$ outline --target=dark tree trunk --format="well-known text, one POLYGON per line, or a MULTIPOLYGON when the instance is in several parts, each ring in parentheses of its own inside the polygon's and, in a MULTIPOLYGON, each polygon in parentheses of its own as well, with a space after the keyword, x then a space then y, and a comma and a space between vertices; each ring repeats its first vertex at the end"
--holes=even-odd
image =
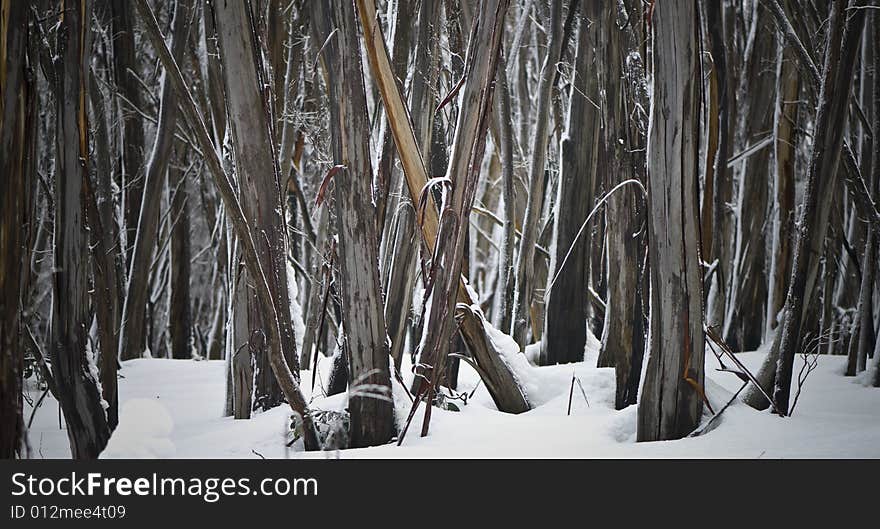
POLYGON ((545 299, 546 312, 540 362, 542 365, 582 361, 587 338, 588 298, 591 242, 589 229, 577 238, 580 228, 593 206, 593 189, 597 174, 597 156, 600 134, 600 112, 588 99, 598 100, 598 77, 595 72, 598 61, 593 49, 598 39, 598 4, 586 1, 580 4, 583 17, 580 24, 575 62, 576 76, 571 87, 566 129, 561 145, 561 169, 557 192, 554 226, 555 243, 551 247, 549 274, 553 285, 548 284, 545 299))
POLYGON ((29 135, 34 126, 35 94, 33 83, 35 73, 26 68, 28 20, 28 3, 14 0, 3 0, 1 5, 0 46, 4 52, 0 57, 0 162, 0 227, 0 426, 0 460, 26 456, 26 434, 23 421, 22 378, 24 355, 20 342, 21 300, 24 294, 21 280, 27 267, 26 260, 27 208, 31 177, 28 170, 29 135))
POLYGON ((699 425, 703 406, 704 346, 702 307, 702 269, 700 261, 699 205, 697 183, 698 174, 700 81, 696 3, 692 0, 674 0, 655 3, 653 14, 653 100, 648 138, 648 165, 650 200, 648 228, 651 287, 650 354, 638 410, 637 440, 642 441, 667 440, 685 437, 699 425))
POLYGON ((83 194, 89 160, 87 111, 84 107, 89 67, 91 4, 89 0, 72 1, 61 21, 59 36, 59 59, 57 63, 57 103, 56 148, 54 300, 52 306, 52 356, 53 374, 57 383, 58 396, 65 418, 73 457, 77 459, 95 459, 108 441, 110 433, 106 416, 86 348, 89 311, 88 284, 88 249, 84 214, 83 194))
MULTIPOLYGON (((609 276, 602 341, 599 357, 613 357, 616 376, 616 390, 615 407, 621 409, 636 402, 641 365, 645 347, 645 321, 642 311, 640 282, 644 239, 640 232, 644 210, 643 196, 635 186, 631 184, 626 188, 621 188, 609 199, 607 213, 608 270, 615 271, 609 276)), ((644 132, 638 120, 637 108, 646 108, 646 98, 640 98, 642 78, 627 74, 633 71, 640 71, 641 64, 636 62, 638 38, 624 38, 634 30, 628 23, 635 19, 632 13, 612 5, 602 11, 602 36, 599 41, 600 55, 603 59, 602 78, 604 138, 607 160, 609 190, 629 179, 643 180, 644 166, 637 153, 645 151, 644 132)))
POLYGON ((119 333, 122 303, 122 268, 123 264, 113 208, 111 180, 110 144, 106 121, 105 109, 102 97, 93 73, 90 77, 90 94, 93 119, 95 123, 94 133, 96 162, 93 167, 96 173, 94 183, 90 183, 85 195, 90 244, 95 248, 92 252, 94 285, 96 294, 94 306, 96 315, 101 352, 100 365, 100 379, 103 399, 108 403, 107 414, 109 427, 113 430, 118 423, 117 373, 119 333))
POLYGON ((190 206, 187 180, 190 175, 180 167, 173 167, 169 172, 169 188, 172 192, 170 215, 172 224, 171 235, 171 269, 169 319, 172 359, 189 359, 192 355, 192 331, 193 327, 190 294, 190 261, 191 257, 190 230, 190 206))
MULTIPOLYGON (((117 164, 122 176, 121 181, 125 189, 124 214, 126 235, 125 240, 129 246, 134 244, 138 227, 142 200, 145 190, 144 165, 144 152, 145 146, 143 124, 139 111, 143 108, 140 83, 137 78, 139 69, 135 54, 135 39, 133 11, 129 0, 109 0, 112 15, 113 71, 118 92, 117 103, 122 122, 121 136, 118 140, 121 147, 121 163, 117 164)), ((134 253, 126 252, 128 257, 126 268, 130 265, 134 253)))
MULTIPOLYGON (((728 303, 730 315, 726 322, 725 340, 734 351, 756 350, 761 345, 766 324, 764 313, 767 300, 768 284, 765 266, 767 233, 766 229, 771 169, 771 149, 766 147, 742 161, 739 195, 739 213, 735 256, 731 267, 732 285, 728 303)), ((749 88, 744 110, 744 149, 764 139, 773 129, 776 77, 775 59, 776 55, 775 28, 770 16, 760 4, 756 13, 757 29, 745 75, 749 88)))

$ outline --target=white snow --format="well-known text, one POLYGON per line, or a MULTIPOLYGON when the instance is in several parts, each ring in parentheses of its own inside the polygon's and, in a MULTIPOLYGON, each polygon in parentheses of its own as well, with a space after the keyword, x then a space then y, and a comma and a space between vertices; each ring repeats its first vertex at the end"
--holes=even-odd
MULTIPOLYGON (((880 457, 880 389, 863 386, 861 378, 841 376, 845 356, 820 356, 817 369, 810 375, 792 417, 783 418, 736 403, 726 410, 715 427, 700 437, 656 443, 635 443, 637 407, 614 411, 614 369, 595 369, 598 341, 590 337, 585 362, 545 367, 530 366, 524 355, 514 352, 508 359, 526 385, 534 409, 518 416, 500 413, 474 371, 466 363, 461 363, 459 391, 476 392, 466 405, 454 400, 461 412, 433 409, 429 436, 419 438, 424 407, 416 414, 401 448, 394 443, 380 447, 307 454, 285 444, 291 409, 283 406, 241 421, 217 414, 224 397, 224 362, 159 359, 140 359, 124 362, 119 387, 122 406, 120 425, 102 457, 258 458, 310 457, 495 458, 729 458, 847 458, 880 457), (583 395, 576 381, 572 389, 572 375, 581 383, 583 395), (571 415, 567 414, 571 393, 571 415)), ((29 435, 34 458, 70 457, 66 433, 58 427, 57 402, 49 395, 38 411, 29 435)), ((719 410, 741 383, 734 375, 717 371, 717 361, 708 356, 706 392, 714 409, 719 410)), ((324 410, 345 407, 345 395, 323 398, 320 386, 329 370, 329 360, 321 356, 319 381, 311 405, 324 410)), ((393 393, 398 424, 402 426, 411 404, 404 388, 395 381, 393 393)), ((760 351, 737 355, 755 373, 766 352, 760 351)), ((310 395, 311 372, 304 371, 301 377, 305 394, 310 395)), ((402 364, 404 379, 408 385, 412 377, 408 357, 402 364)), ((30 394, 35 399, 40 395, 34 388, 30 394)), ((32 412, 26 404, 25 417, 32 412)))
POLYGON ((125 402, 120 411, 119 424, 113 433, 107 446, 101 455, 101 459, 124 458, 137 458, 142 459, 175 457, 175 447, 170 438, 174 427, 174 422, 166 407, 157 399, 135 398, 125 402))

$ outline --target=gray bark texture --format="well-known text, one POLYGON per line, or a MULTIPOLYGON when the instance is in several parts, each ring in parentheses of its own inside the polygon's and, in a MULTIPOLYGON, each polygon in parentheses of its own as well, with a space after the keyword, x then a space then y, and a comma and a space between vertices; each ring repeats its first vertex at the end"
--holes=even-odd
POLYGON ((378 267, 378 240, 371 194, 371 162, 369 140, 369 127, 356 15, 353 2, 335 2, 330 11, 330 20, 340 53, 331 60, 330 100, 338 103, 331 106, 332 139, 342 157, 335 162, 344 167, 335 175, 335 192, 336 224, 339 237, 339 289, 347 350, 349 354, 349 408, 351 415, 350 441, 353 447, 378 445, 389 441, 394 433, 393 407, 390 401, 390 380, 389 357, 378 267))
POLYGON ((650 349, 644 384, 638 407, 637 441, 669 440, 686 436, 699 425, 703 407, 704 345, 702 306, 702 268, 700 262, 699 204, 697 187, 699 131, 700 78, 696 3, 692 0, 673 0, 655 3, 653 14, 653 95, 648 142, 649 204, 648 232, 651 287, 650 349))

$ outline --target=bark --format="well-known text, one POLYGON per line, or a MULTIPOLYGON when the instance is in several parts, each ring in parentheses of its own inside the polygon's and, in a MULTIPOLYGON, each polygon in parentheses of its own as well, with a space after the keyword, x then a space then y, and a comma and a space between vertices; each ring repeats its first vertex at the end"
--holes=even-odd
POLYGON ((538 105, 534 138, 534 148, 531 156, 528 199, 519 250, 512 329, 512 336, 523 350, 526 344, 530 318, 529 315, 535 283, 534 270, 535 245, 539 234, 539 223, 543 207, 545 184, 545 172, 547 157, 549 118, 552 101, 551 97, 557 62, 561 55, 563 35, 563 17, 562 0, 552 0, 550 6, 550 17, 548 29, 549 38, 548 49, 541 71, 537 96, 538 105))
POLYGON ((648 138, 648 166, 650 197, 648 229, 651 288, 650 353, 638 409, 637 440, 642 441, 677 439, 689 434, 699 423, 703 407, 704 351, 699 233, 698 173, 700 80, 696 5, 691 0, 656 2, 653 13, 653 100, 648 138))
POLYGON ((864 19, 864 10, 856 10, 847 23, 841 47, 846 1, 834 1, 831 11, 822 80, 819 95, 815 132, 803 208, 799 217, 791 279, 786 301, 773 394, 776 410, 781 415, 788 415, 793 364, 795 355, 800 349, 803 314, 808 312, 818 270, 818 263, 835 189, 833 185, 841 150, 847 113, 845 109, 852 79, 853 66, 864 19))
MULTIPOLYGON (((378 270, 378 241, 371 195, 371 170, 366 100, 355 9, 352 2, 337 2, 330 10, 331 25, 340 53, 333 58, 330 78, 337 80, 328 86, 331 101, 338 102, 331 106, 332 140, 341 156, 335 163, 345 166, 335 175, 335 196, 336 224, 339 237, 339 288, 345 331, 345 348, 349 355, 349 408, 351 415, 351 446, 360 447, 382 444, 390 440, 394 432, 393 407, 389 397, 391 385, 385 323, 378 270), (375 389, 358 389, 363 385, 372 385, 375 389)), ((363 5, 359 3, 365 35, 372 31, 380 32, 374 18, 365 22, 363 5)), ((375 13, 374 9, 365 12, 375 13)))
POLYGON ((193 323, 190 294, 190 266, 191 254, 190 231, 190 207, 187 181, 188 173, 180 167, 172 167, 168 172, 169 188, 172 192, 170 215, 172 224, 171 233, 171 266, 169 319, 172 359, 190 359, 192 355, 192 335, 193 323))
POLYGON ((282 335, 277 315, 280 311, 289 311, 289 307, 277 307, 258 256, 251 228, 224 169, 219 156, 213 146, 203 119, 197 108, 194 100, 187 90, 182 74, 164 40, 153 12, 145 0, 135 0, 135 5, 144 24, 147 36, 158 55, 180 100, 182 112, 195 138, 223 201, 236 235, 241 245, 246 268, 255 279, 255 287, 261 306, 268 317, 266 322, 266 339, 268 343, 270 364, 285 397, 293 410, 303 421, 304 443, 306 450, 318 450, 320 446, 309 409, 298 384, 283 355, 282 335))
MULTIPOLYGON (((118 96, 118 105, 122 123, 121 136, 118 140, 121 147, 121 161, 117 165, 120 171, 125 192, 124 210, 126 235, 125 240, 129 245, 133 244, 136 238, 142 201, 145 192, 144 163, 144 151, 145 147, 143 122, 138 112, 143 106, 140 83, 137 78, 138 66, 135 54, 134 16, 129 0, 110 0, 112 40, 113 46, 113 69, 118 96)), ((129 266, 134 255, 129 252, 127 266, 129 266)))
POLYGON ((26 456, 26 432, 23 419, 22 380, 24 356, 19 337, 22 310, 21 301, 26 292, 22 290, 22 278, 26 268, 27 202, 31 180, 27 167, 29 131, 34 127, 33 114, 35 109, 34 72, 27 69, 27 61, 28 3, 13 0, 3 0, 0 4, 0 61, 0 172, 3 176, 0 180, 0 425, 0 460, 26 456))
POLYGON ((60 404, 64 414, 73 457, 77 459, 95 459, 108 441, 110 432, 95 377, 91 370, 87 352, 88 304, 88 251, 82 192, 86 180, 89 157, 87 112, 85 108, 90 44, 91 5, 88 0, 71 2, 59 28, 59 57, 56 66, 57 121, 56 134, 54 295, 52 314, 52 363, 60 404))
MULTIPOLYGON (((122 360, 141 358, 147 346, 146 319, 150 269, 152 262, 152 256, 158 237, 158 227, 163 185, 176 129, 178 109, 178 97, 168 81, 167 72, 162 84, 162 92, 157 130, 150 158, 145 171, 145 180, 133 251, 129 270, 120 336, 119 351, 122 360)), ((175 5, 172 35, 172 52, 176 62, 181 62, 186 48, 192 4, 187 0, 181 0, 175 5)))
POLYGON ((394 233, 394 251, 391 263, 391 270, 386 291, 385 316, 391 341, 391 355, 396 369, 400 370, 403 354, 417 272, 417 258, 420 241, 416 232, 416 212, 410 203, 401 203, 397 213, 396 229, 394 233))

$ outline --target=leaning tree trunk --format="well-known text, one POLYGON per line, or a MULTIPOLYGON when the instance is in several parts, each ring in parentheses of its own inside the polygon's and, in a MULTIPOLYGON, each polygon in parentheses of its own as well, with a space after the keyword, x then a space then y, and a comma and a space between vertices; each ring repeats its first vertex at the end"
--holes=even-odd
MULTIPOLYGON (((551 257, 548 275, 552 280, 545 293, 545 315, 540 364, 545 365, 582 360, 587 337, 588 302, 590 251, 589 233, 581 234, 581 238, 576 240, 582 223, 592 209, 593 201, 592 192, 597 175, 597 158, 600 134, 600 115, 598 109, 590 102, 599 100, 598 76, 594 73, 599 61, 593 50, 598 38, 598 20, 593 23, 587 21, 597 19, 598 4, 587 1, 580 3, 583 16, 580 25, 575 63, 575 75, 570 94, 566 131, 561 143, 561 171, 557 188, 556 211, 553 219, 555 244, 551 244, 551 257)), ((512 216, 514 207, 511 203, 507 213, 512 216)), ((514 222, 514 219, 505 218, 505 222, 514 222)))
POLYGON ((692 0, 666 0, 655 4, 652 23, 653 35, 653 97, 648 138, 649 211, 648 227, 651 286, 650 353, 638 409, 637 440, 642 441, 679 439, 694 430, 699 423, 703 407, 704 349, 702 306, 702 268, 700 264, 698 182, 700 76, 696 3, 692 0))
MULTIPOLYGON (((298 376, 298 360, 291 321, 288 282, 286 260, 287 252, 281 183, 275 143, 270 126, 271 104, 262 88, 268 83, 266 70, 260 59, 258 36, 252 32, 255 27, 254 16, 245 2, 222 1, 215 3, 215 19, 221 58, 238 185, 243 210, 257 237, 255 241, 259 256, 277 312, 276 316, 280 327, 283 357, 294 374, 298 376)), ((283 394, 271 370, 267 343, 262 330, 268 317, 255 294, 248 294, 248 347, 254 354, 254 406, 265 410, 283 403, 283 394)), ((250 284, 255 279, 247 273, 245 281, 250 284)))
MULTIPOLYGON (((465 62, 467 80, 459 99, 459 111, 456 131, 446 175, 452 186, 451 200, 444 203, 432 261, 432 290, 419 348, 422 354, 420 362, 428 367, 418 385, 417 396, 428 395, 426 412, 429 419, 432 400, 442 375, 454 326, 467 232, 468 221, 473 204, 485 147, 486 135, 489 124, 494 83, 503 32, 503 26, 508 4, 507 0, 483 0, 480 5, 481 16, 475 23, 465 62), (432 380, 430 385, 424 383, 428 377, 432 380)), ((428 419, 423 422, 422 435, 427 435, 428 419)))
POLYGON ((26 68, 28 19, 28 3, 15 0, 3 0, 0 4, 0 63, 0 175, 0 240, 0 426, 0 459, 10 459, 25 455, 26 438, 23 420, 22 377, 24 354, 19 342, 19 329, 21 322, 22 275, 25 268, 28 191, 30 187, 27 159, 31 148, 27 140, 34 125, 32 113, 35 109, 34 73, 26 68))
MULTIPOLYGON (((147 309, 149 278, 153 252, 156 245, 163 184, 166 178, 165 174, 171 155, 178 115, 178 98, 166 78, 162 83, 162 97, 160 101, 159 120, 150 159, 146 169, 140 212, 130 266, 123 313, 119 350, 121 359, 126 360, 142 357, 147 345, 147 339, 145 321, 147 309)), ((175 5, 172 40, 172 52, 176 62, 181 63, 186 48, 191 8, 189 0, 181 0, 175 5)))
POLYGON ((548 134, 553 84, 556 72, 556 65, 561 55, 563 39, 563 0, 552 0, 550 5, 549 36, 548 50, 541 70, 537 96, 538 100, 537 119, 534 137, 534 147, 531 157, 528 200, 519 249, 512 323, 512 336, 523 350, 526 344, 535 278, 534 257, 540 227, 539 223, 543 208, 545 185, 545 168, 547 160, 548 134))
MULTIPOLYGON (((428 181, 427 174, 402 97, 393 80, 389 61, 380 32, 368 30, 364 34, 371 70, 378 83, 404 171, 406 184, 411 198, 415 203, 428 181)), ((460 332, 487 388, 499 410, 510 413, 526 412, 530 407, 508 364, 501 358, 500 353, 488 337, 482 315, 472 311, 464 311, 460 324, 460 332)), ((420 215, 420 227, 423 240, 429 251, 433 252, 437 240, 439 220, 435 207, 426 207, 420 215)), ((370 0, 357 0, 362 24, 369 29, 373 27, 375 4, 370 0)), ((464 144, 475 143, 478 130, 476 124, 481 121, 479 115, 468 116, 466 129, 456 128, 456 135, 461 130, 468 130, 468 135, 455 140, 464 144)), ((471 99, 478 97, 480 86, 487 90, 490 82, 482 78, 478 84, 466 83, 465 90, 471 99)), ((475 303, 460 279, 457 297, 458 303, 470 307, 475 303)), ((453 170, 451 164, 446 174, 460 174, 465 171, 460 168, 453 170)), ((502 4, 492 4, 492 14, 502 8, 502 4)), ((462 159, 457 164, 466 164, 470 158, 461 153, 462 159)))
POLYGON ((351 415, 350 441, 353 447, 377 445, 389 441, 394 433, 393 407, 388 394, 391 385, 385 323, 378 270, 378 242, 374 207, 371 201, 371 170, 366 98, 361 62, 357 22, 353 2, 343 1, 334 3, 330 11, 331 25, 336 31, 338 56, 333 57, 331 77, 335 81, 329 84, 331 107, 332 139, 342 156, 335 162, 342 166, 335 177, 335 200, 337 228, 339 236, 339 287, 349 362, 349 408, 351 415), (365 385, 371 385, 371 389, 361 389, 365 385))
POLYGON ((52 365, 60 402, 66 421, 72 456, 77 459, 95 459, 107 443, 110 433, 97 384, 91 369, 87 351, 89 307, 88 288, 88 246, 83 212, 82 191, 87 174, 89 156, 87 112, 85 108, 89 64, 91 5, 89 0, 72 1, 61 20, 56 82, 57 106, 56 143, 54 298, 52 306, 52 365))
POLYGON ((778 413, 783 416, 788 414, 793 365, 802 340, 803 315, 809 310, 827 224, 835 189, 834 182, 842 149, 847 105, 856 53, 863 26, 865 10, 856 10, 847 22, 842 46, 841 42, 847 1, 836 0, 831 10, 824 65, 820 89, 813 147, 804 199, 804 206, 799 217, 792 271, 779 343, 779 356, 772 396, 778 413))

